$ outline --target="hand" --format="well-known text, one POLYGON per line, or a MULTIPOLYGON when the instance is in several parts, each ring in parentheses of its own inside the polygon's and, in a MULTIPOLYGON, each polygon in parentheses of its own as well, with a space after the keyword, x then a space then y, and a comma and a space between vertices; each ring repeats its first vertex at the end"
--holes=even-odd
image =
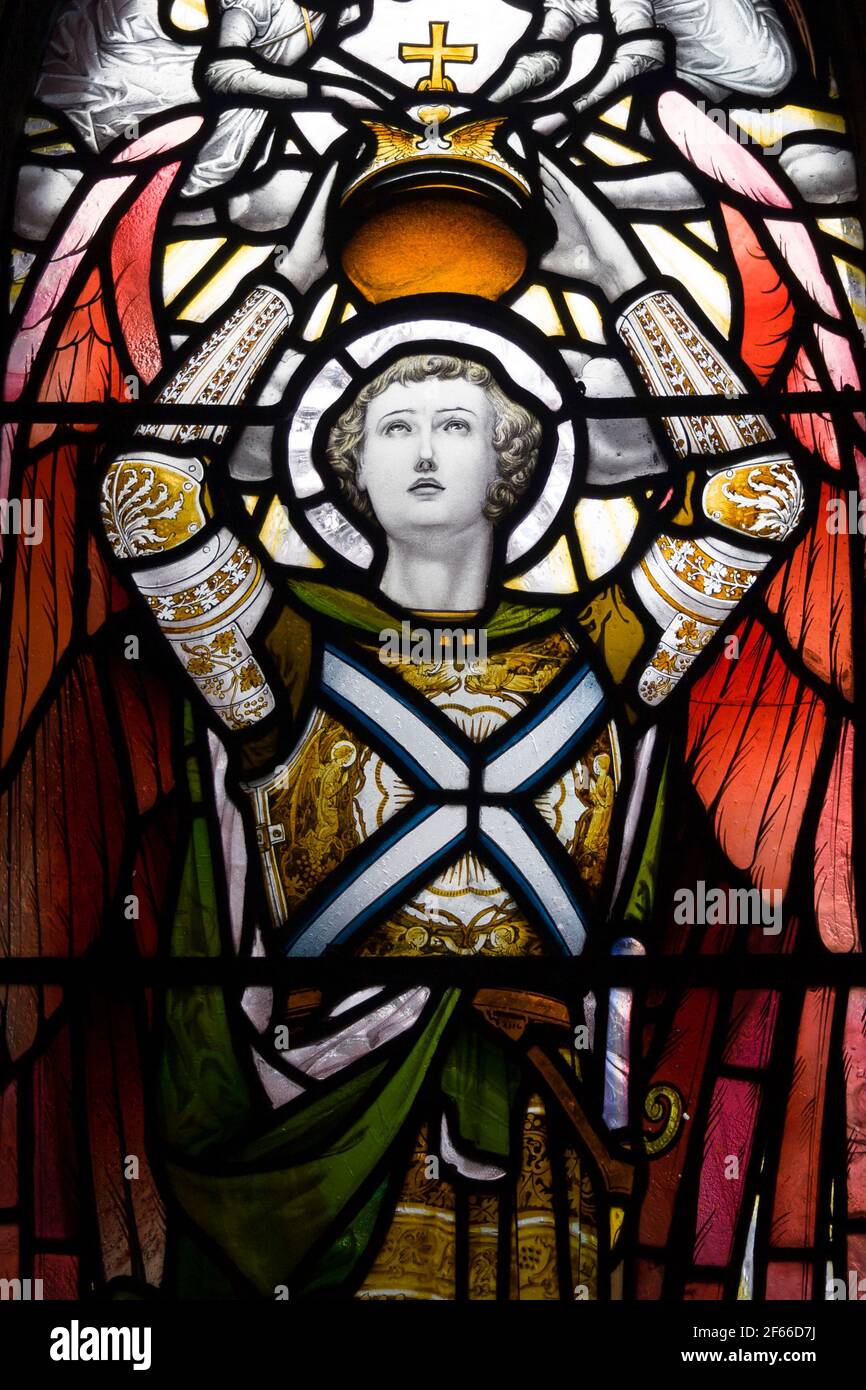
POLYGON ((633 43, 628 45, 624 51, 618 51, 607 69, 596 83, 585 93, 577 98, 573 104, 575 112, 579 114, 605 101, 615 94, 622 86, 648 71, 659 69, 663 66, 665 57, 664 45, 661 39, 649 38, 637 41, 638 47, 633 43))
POLYGON ((604 212, 585 194, 580 186, 544 155, 539 155, 540 175, 546 205, 557 226, 557 238, 553 248, 541 258, 541 267, 573 279, 584 280, 600 288, 611 301, 640 285, 646 278, 624 239, 604 212))
POLYGON ((287 255, 281 258, 277 267, 279 272, 302 294, 324 274, 327 268, 327 258, 325 250, 325 223, 328 204, 338 167, 335 161, 327 170, 304 218, 300 225, 287 255))
POLYGON ((305 100, 309 95, 308 83, 296 79, 263 71, 251 60, 240 58, 228 58, 213 60, 204 71, 205 86, 223 98, 234 95, 263 98, 269 100, 305 100))
MULTIPOLYGON (((651 426, 645 418, 598 419, 589 415, 586 420, 587 440, 585 481, 588 485, 626 490, 638 480, 667 472, 668 463, 651 426)), ((563 358, 587 400, 634 399, 637 394, 620 358, 606 353, 589 354, 567 349, 562 351, 563 358)))
POLYGON ((521 56, 507 76, 491 95, 491 101, 505 101, 526 91, 546 84, 557 76, 562 66, 562 55, 553 50, 542 50, 521 56))

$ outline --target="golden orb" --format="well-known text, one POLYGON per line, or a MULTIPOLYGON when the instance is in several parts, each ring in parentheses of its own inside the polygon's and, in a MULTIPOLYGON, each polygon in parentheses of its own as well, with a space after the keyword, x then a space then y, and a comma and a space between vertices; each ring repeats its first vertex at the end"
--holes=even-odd
POLYGON ((518 281, 526 268, 527 249, 516 230, 503 218, 493 202, 466 193, 463 189, 423 188, 385 206, 372 209, 348 239, 341 256, 346 275, 370 303, 379 303, 410 294, 456 292, 496 300, 518 281))

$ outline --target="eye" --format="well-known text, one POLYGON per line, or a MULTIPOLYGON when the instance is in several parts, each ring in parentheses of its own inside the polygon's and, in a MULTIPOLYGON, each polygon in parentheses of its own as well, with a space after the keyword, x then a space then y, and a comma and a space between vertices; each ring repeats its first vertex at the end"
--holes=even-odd
POLYGON ((447 431, 468 434, 470 431, 470 427, 467 421, 456 417, 450 419, 445 422, 443 428, 447 431))
POLYGON ((410 426, 408 421, 398 419, 389 421, 384 430, 385 435, 393 435, 404 434, 410 432, 410 426))

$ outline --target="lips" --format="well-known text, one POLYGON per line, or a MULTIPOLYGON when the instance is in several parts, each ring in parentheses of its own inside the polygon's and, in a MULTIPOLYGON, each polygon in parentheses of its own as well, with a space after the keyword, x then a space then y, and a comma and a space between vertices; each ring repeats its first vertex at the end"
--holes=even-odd
POLYGON ((431 479, 424 479, 416 482, 407 490, 410 492, 416 492, 420 493, 425 492, 444 491, 444 487, 439 483, 431 479))

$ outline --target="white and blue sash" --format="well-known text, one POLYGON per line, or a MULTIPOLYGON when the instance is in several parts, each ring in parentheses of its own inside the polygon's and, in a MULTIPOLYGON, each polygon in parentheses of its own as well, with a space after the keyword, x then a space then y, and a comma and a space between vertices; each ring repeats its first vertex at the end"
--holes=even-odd
POLYGON ((469 849, 489 864, 525 905, 554 948, 572 956, 581 953, 586 935, 585 916, 560 842, 533 803, 563 769, 570 767, 606 715, 606 697, 588 665, 577 663, 544 690, 530 708, 513 717, 503 729, 481 743, 474 743, 427 704, 426 710, 410 688, 352 654, 328 644, 323 654, 322 696, 346 726, 379 751, 413 792, 413 800, 342 861, 337 886, 324 885, 294 914, 284 949, 290 956, 316 956, 332 945, 340 945, 410 898, 469 849))

